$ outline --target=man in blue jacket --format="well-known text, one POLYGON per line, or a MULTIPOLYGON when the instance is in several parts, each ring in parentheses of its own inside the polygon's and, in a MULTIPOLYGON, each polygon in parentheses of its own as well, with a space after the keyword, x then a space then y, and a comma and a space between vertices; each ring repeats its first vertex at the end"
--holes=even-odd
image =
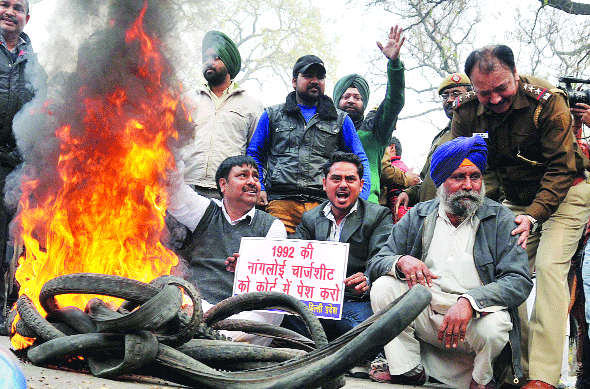
POLYGON ((260 204, 267 205, 267 212, 283 221, 289 234, 293 234, 302 217, 303 212, 316 206, 326 199, 322 186, 322 166, 335 151, 351 152, 359 156, 364 166, 364 185, 360 196, 364 199, 368 198, 371 186, 369 163, 352 121, 345 112, 335 108, 333 101, 324 94, 326 70, 321 59, 313 55, 306 55, 298 59, 294 67, 292 83, 294 91, 287 95, 286 102, 266 109, 259 121, 247 151, 247 155, 252 156, 258 164, 262 188, 260 204))
POLYGON ((510 234, 516 225, 511 211, 486 197, 482 174, 486 166, 487 152, 485 141, 478 136, 457 138, 440 146, 432 155, 431 176, 438 190, 436 199, 418 204, 395 225, 386 246, 370 260, 367 267, 373 285, 371 289, 371 301, 374 312, 378 312, 406 291, 419 283, 430 288, 433 296, 430 305, 397 337, 384 347, 389 366, 388 371, 371 370, 371 378, 380 382, 421 385, 425 383, 427 374, 446 384, 459 388, 490 389, 503 382, 508 374, 513 374, 512 381, 516 383, 524 376, 520 362, 520 325, 517 309, 526 299, 532 287, 532 281, 528 272, 528 258, 524 249, 518 245, 518 236, 510 234), (496 362, 509 362, 502 366, 494 368, 496 362), (494 378, 494 371, 503 373, 494 378))

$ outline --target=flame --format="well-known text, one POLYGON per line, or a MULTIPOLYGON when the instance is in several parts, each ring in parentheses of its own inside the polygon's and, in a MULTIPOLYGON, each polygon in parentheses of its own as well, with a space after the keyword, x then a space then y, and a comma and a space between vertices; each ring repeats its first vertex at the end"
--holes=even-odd
MULTIPOLYGON (((143 87, 127 91, 122 86, 97 97, 88 92, 88 86, 80 87, 80 111, 83 116, 83 130, 75 131, 72 124, 64 124, 55 131, 60 150, 57 166, 57 183, 46 184, 32 172, 26 173, 22 185, 23 194, 19 206, 20 233, 25 247, 25 254, 21 257, 16 277, 20 285, 20 293, 29 296, 40 312, 45 313, 37 300, 43 283, 61 275, 84 272, 118 275, 146 282, 168 273, 178 261, 176 255, 161 244, 160 239, 165 226, 164 220, 167 196, 165 188, 167 172, 174 169, 174 160, 169 145, 171 140, 178 139, 178 131, 174 128, 175 114, 179 104, 177 94, 168 87, 162 87, 162 74, 170 71, 160 52, 160 42, 154 37, 147 36, 143 28, 143 19, 147 7, 146 3, 138 18, 127 31, 125 43, 139 47, 141 55, 134 73, 143 87)), ((72 305, 83 309, 93 295, 63 295, 56 298, 60 306, 72 305)), ((21 349, 31 341, 16 335, 11 339, 14 346, 21 349)), ((116 299, 102 298, 108 302, 117 303, 116 299)))

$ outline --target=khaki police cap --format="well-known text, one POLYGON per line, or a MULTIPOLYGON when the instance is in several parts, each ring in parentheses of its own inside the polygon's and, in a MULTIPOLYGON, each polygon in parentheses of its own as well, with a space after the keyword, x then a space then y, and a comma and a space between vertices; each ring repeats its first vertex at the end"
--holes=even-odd
POLYGON ((467 75, 463 73, 452 73, 444 78, 438 88, 438 93, 439 95, 446 89, 450 87, 461 86, 467 86, 471 85, 471 82, 467 75))

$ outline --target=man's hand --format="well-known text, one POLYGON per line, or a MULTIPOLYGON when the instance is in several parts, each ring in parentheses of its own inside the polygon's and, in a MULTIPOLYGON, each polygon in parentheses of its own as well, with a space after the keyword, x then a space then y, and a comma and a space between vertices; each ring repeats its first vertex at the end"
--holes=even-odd
POLYGON ((420 177, 412 171, 411 170, 407 172, 405 172, 405 174, 407 179, 408 185, 409 186, 413 186, 419 184, 421 181, 420 177))
POLYGON ((390 29, 389 37, 384 46, 381 42, 377 41, 377 45, 381 51, 388 59, 393 60, 399 58, 400 50, 405 40, 405 38, 402 34, 403 29, 397 25, 390 29))
POLYGON ((352 291, 356 294, 362 295, 364 293, 369 290, 369 286, 368 286, 366 277, 363 273, 359 272, 352 275, 344 280, 346 288, 352 291))
POLYGON ((519 224, 513 231, 512 229, 511 235, 520 234, 517 244, 521 246, 522 248, 526 248, 527 239, 530 233, 531 225, 529 218, 527 218, 525 214, 522 214, 515 217, 515 223, 519 224))
POLYGON ((465 339, 467 325, 470 321, 473 315, 473 309, 468 299, 461 296, 454 305, 449 310, 444 317, 438 332, 438 341, 443 342, 444 341, 447 348, 451 347, 456 348, 459 342, 463 342, 465 339))
POLYGON ((264 206, 268 205, 268 202, 267 195, 266 191, 260 191, 258 203, 258 205, 264 206))
POLYGON ((394 214, 395 222, 399 221, 398 213, 400 207, 406 207, 407 209, 409 202, 409 197, 407 193, 403 191, 397 196, 394 206, 394 214))
POLYGON ((571 112, 575 119, 581 119, 582 122, 588 126, 590 126, 590 105, 583 103, 577 103, 576 106, 571 108, 571 112))
POLYGON ((423 261, 418 260, 418 259, 408 255, 400 257, 396 266, 404 275, 410 290, 415 284, 420 284, 425 286, 432 287, 432 279, 437 279, 438 276, 430 272, 430 271, 423 261))
POLYGON ((240 255, 238 254, 240 253, 233 253, 232 256, 226 258, 228 259, 225 261, 226 269, 229 272, 235 272, 237 261, 240 255))

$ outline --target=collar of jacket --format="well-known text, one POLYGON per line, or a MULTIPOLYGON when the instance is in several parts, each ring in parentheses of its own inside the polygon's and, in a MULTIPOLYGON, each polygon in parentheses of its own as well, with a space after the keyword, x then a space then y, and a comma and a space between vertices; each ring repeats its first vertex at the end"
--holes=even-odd
MULTIPOLYGON (((325 95, 322 95, 318 103, 317 110, 317 114, 321 120, 335 120, 338 118, 338 114, 333 102, 331 98, 325 95)), ((296 92, 294 91, 287 95, 285 104, 283 110, 286 114, 290 115, 294 115, 300 113, 300 109, 296 101, 296 92)))

